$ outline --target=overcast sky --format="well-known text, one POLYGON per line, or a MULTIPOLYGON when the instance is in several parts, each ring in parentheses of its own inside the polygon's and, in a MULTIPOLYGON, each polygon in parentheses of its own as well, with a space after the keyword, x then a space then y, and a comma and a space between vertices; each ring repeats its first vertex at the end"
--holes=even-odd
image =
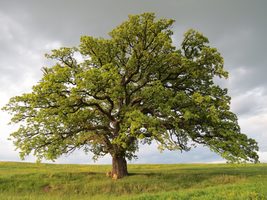
MULTIPOLYGON (((129 14, 140 14, 144 12, 155 12, 158 17, 171 18, 176 20, 173 27, 175 44, 179 45, 184 32, 190 28, 196 29, 209 38, 211 45, 217 48, 224 58, 225 62, 225 67, 230 73, 230 78, 226 80, 221 80, 220 84, 229 89, 229 93, 232 98, 231 108, 238 116, 242 132, 257 140, 260 148, 259 154, 261 162, 267 162, 267 49, 267 0, 261 0, 144 0, 22 0, 0 0, 0 107, 4 106, 8 101, 10 97, 31 91, 31 87, 39 81, 42 75, 41 68, 46 65, 50 65, 43 55, 55 48, 63 46, 77 46, 81 35, 89 35, 97 37, 106 37, 108 32, 125 20, 129 14)), ((154 145, 140 147, 139 159, 131 163, 168 163, 221 162, 221 158, 206 148, 198 147, 187 153, 169 152, 159 153, 154 145)), ((20 161, 18 153, 12 143, 7 139, 9 135, 17 127, 7 125, 10 118, 8 114, 0 111, 0 161, 20 161)), ((86 155, 82 152, 76 151, 72 155, 60 157, 56 163, 93 163, 90 155, 86 155)), ((101 158, 97 163, 111 163, 110 157, 101 158)), ((25 161, 35 161, 35 157, 29 156, 25 161)))

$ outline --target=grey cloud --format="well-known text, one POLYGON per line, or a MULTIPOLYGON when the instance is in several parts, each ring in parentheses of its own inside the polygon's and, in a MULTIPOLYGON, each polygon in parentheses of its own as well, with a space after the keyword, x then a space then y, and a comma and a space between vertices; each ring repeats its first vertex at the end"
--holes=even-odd
POLYGON ((160 152, 157 148, 156 144, 153 144, 150 146, 147 145, 141 146, 140 151, 137 155, 138 156, 138 160, 133 160, 132 163, 173 163, 171 164, 178 163, 191 163, 193 162, 197 163, 222 162, 223 160, 221 157, 216 154, 212 152, 206 147, 199 145, 195 148, 192 148, 191 151, 186 152, 174 151, 170 151, 166 150, 162 152, 160 152))
MULTIPOLYGON (((200 1, 188 0, 181 1, 173 0, 138 0, 134 1, 130 0, 75 0, 40 1, 32 0, 13 0, 11 1, 0 1, 0 97, 7 98, 30 90, 32 84, 36 83, 41 77, 41 67, 50 63, 43 56, 49 49, 61 46, 71 46, 78 45, 80 36, 87 35, 107 37, 107 33, 126 19, 128 14, 138 14, 144 12, 155 12, 158 17, 173 18, 176 22, 173 27, 175 34, 173 38, 177 44, 181 41, 182 34, 189 28, 194 28, 204 33, 209 39, 212 46, 218 48, 225 60, 225 67, 230 73, 230 77, 227 81, 221 80, 220 84, 228 88, 233 100, 232 108, 239 116, 244 132, 248 133, 259 141, 262 149, 266 149, 261 141, 266 139, 265 133, 266 127, 260 124, 256 130, 252 129, 254 121, 249 117, 265 115, 266 110, 267 66, 266 36, 267 32, 266 10, 267 0, 237 0, 233 1, 207 0, 200 1), (259 87, 262 93, 256 92, 259 87)), ((162 162, 166 163, 181 162, 201 162, 220 161, 219 157, 204 148, 197 148, 190 152, 182 154, 170 152, 159 154, 154 147, 147 149, 142 148, 138 162, 162 162)), ((57 162, 87 162, 87 157, 81 152, 66 158, 60 158, 57 162)), ((0 125, 1 132, 9 132, 9 129, 4 125, 0 125)), ((107 158, 100 162, 107 162, 107 158)))

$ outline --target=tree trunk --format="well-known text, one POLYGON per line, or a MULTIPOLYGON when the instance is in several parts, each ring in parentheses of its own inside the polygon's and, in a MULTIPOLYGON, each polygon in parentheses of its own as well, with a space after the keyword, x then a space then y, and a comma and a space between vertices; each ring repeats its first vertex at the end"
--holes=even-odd
POLYGON ((118 179, 128 175, 127 166, 127 162, 124 156, 118 155, 113 155, 112 158, 112 166, 111 177, 114 179, 118 179))

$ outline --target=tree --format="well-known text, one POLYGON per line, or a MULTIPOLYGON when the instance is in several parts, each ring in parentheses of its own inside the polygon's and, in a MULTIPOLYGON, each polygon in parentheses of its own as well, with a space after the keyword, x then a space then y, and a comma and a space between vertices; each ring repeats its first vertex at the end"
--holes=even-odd
POLYGON ((236 115, 230 111, 230 98, 227 94, 227 89, 222 88, 214 83, 214 77, 227 78, 228 74, 223 67, 223 59, 216 49, 209 46, 208 39, 198 32, 194 30, 187 31, 179 49, 173 45, 171 27, 174 21, 169 19, 157 19, 153 13, 145 13, 140 15, 129 16, 128 20, 110 32, 108 39, 81 36, 81 46, 73 48, 61 48, 53 51, 46 57, 58 61, 54 66, 43 68, 43 76, 39 83, 32 87, 32 92, 11 98, 9 103, 2 109, 9 111, 13 115, 12 122, 21 124, 20 128, 10 135, 16 147, 20 149, 20 156, 23 158, 32 152, 39 159, 55 159, 59 156, 80 148, 87 152, 93 152, 94 160, 109 153, 112 157, 112 168, 111 175, 120 178, 128 174, 126 159, 130 160, 134 157, 140 143, 149 143, 156 141, 160 150, 173 150, 188 151, 193 144, 203 144, 229 161, 238 162, 248 161, 253 162, 258 162, 258 147, 256 141, 248 137, 240 131, 236 115), (83 58, 82 62, 77 62, 76 54, 81 54, 83 58))

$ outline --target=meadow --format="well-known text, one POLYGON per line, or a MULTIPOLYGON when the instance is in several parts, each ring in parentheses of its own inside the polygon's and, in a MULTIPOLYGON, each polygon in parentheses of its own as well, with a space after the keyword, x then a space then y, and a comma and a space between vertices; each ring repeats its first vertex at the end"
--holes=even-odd
POLYGON ((160 199, 173 200, 203 200, 263 200, 267 199, 267 164, 241 164, 237 165, 227 164, 178 164, 128 165, 129 176, 119 180, 112 180, 104 175, 112 167, 108 165, 77 165, 49 164, 26 163, 12 162, 0 162, 0 200, 16 200, 20 199, 31 200, 45 200, 49 199, 56 200, 90 199, 103 200, 107 199, 111 200, 115 199, 152 200, 160 199))

